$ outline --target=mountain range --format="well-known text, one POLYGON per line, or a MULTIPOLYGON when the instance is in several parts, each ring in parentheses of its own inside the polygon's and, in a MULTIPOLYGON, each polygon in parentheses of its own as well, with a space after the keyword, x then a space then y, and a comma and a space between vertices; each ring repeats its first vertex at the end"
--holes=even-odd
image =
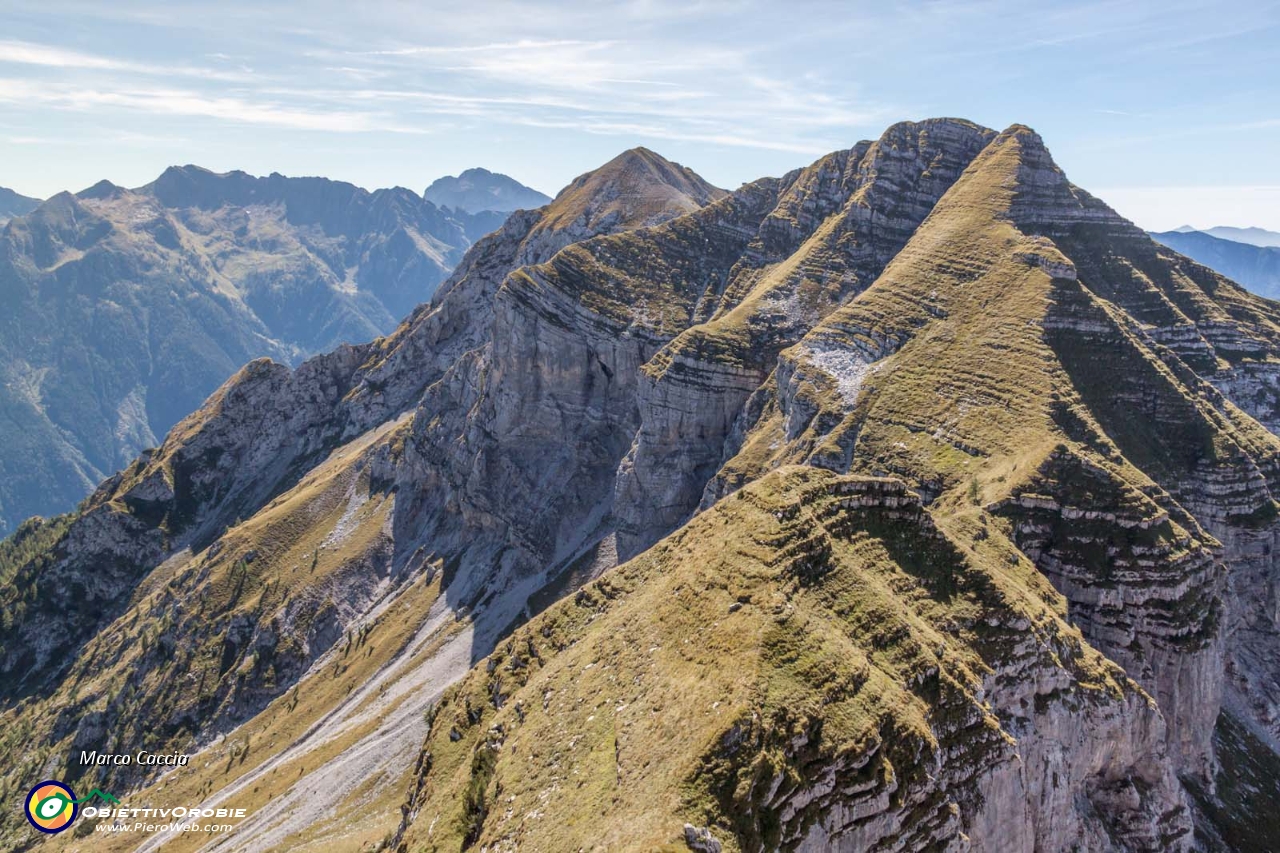
POLYGON ((540 208, 550 202, 551 198, 542 193, 532 189, 505 175, 491 172, 482 168, 471 168, 456 176, 442 177, 433 182, 424 192, 425 199, 439 206, 474 214, 486 211, 510 212, 520 209, 540 208))
MULTIPOLYGON (((1210 233, 1191 230, 1153 233, 1153 238, 1160 242, 1240 283, 1255 293, 1273 299, 1280 297, 1280 246, 1257 245, 1217 236, 1210 233)), ((1266 235, 1261 229, 1249 229, 1266 235)), ((1214 229, 1220 231, 1230 229, 1214 229)))
POLYGON ((1174 230, 1179 233, 1202 232, 1221 239, 1263 247, 1280 247, 1280 232, 1273 231, 1256 227, 1245 227, 1217 226, 1205 229, 1197 229, 1192 226, 1186 225, 1174 230))
POLYGON ((344 343, 365 342, 394 330, 400 320, 435 291, 473 241, 501 225, 506 213, 446 211, 406 189, 367 191, 345 183, 316 178, 253 177, 239 171, 220 175, 189 165, 168 170, 152 183, 132 191, 104 181, 78 194, 62 193, 43 203, 9 205, 20 216, 0 230, 0 295, 7 310, 0 329, 0 532, 11 531, 24 518, 67 511, 88 494, 95 484, 148 448, 246 362, 263 355, 290 365, 344 343))
MULTIPOLYGON (((1062 851, 1270 850, 1280 837, 1272 803, 1280 800, 1280 503, 1280 307, 1155 241, 1066 178, 1035 131, 942 119, 895 124, 880 137, 727 193, 647 149, 632 149, 472 245, 447 280, 389 336, 288 365, 254 360, 69 515, 29 523, 0 547, 0 796, 12 801, 40 778, 113 791, 128 805, 245 808, 250 814, 214 848, 363 850, 1062 851), (192 753, 182 773, 78 763, 86 749, 192 753)), ((204 844, 198 836, 96 833, 95 849, 183 850, 204 844)), ((0 818, 0 841, 17 849, 38 841, 12 811, 0 818)), ((49 842, 73 848, 91 823, 49 842)))

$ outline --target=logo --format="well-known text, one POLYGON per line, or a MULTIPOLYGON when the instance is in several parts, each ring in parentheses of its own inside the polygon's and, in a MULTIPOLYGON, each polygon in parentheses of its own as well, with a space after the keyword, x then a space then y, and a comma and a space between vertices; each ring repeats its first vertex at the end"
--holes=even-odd
POLYGON ((37 785, 30 790, 27 796, 24 808, 27 819, 39 831, 49 834, 55 834, 67 828, 75 819, 79 811, 79 805, 95 798, 114 803, 119 802, 114 796, 95 788, 84 799, 77 799, 70 787, 56 780, 48 780, 37 785))
POLYGON ((32 788, 28 794, 25 805, 25 812, 28 820, 35 828, 44 833, 53 834, 60 832, 70 825, 78 813, 78 806, 74 792, 69 787, 58 781, 50 780, 41 783, 32 788))

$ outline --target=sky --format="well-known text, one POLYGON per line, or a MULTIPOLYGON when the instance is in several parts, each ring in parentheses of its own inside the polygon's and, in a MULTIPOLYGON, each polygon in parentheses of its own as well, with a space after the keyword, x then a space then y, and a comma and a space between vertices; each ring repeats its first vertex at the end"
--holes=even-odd
POLYGON ((399 185, 420 191, 435 178, 477 165, 505 173, 549 194, 629 147, 645 145, 728 188, 807 164, 823 154, 878 135, 896 120, 961 116, 997 129, 1020 122, 1038 130, 1069 177, 1147 229, 1228 225, 1280 228, 1280 2, 864 2, 673 0, 521 2, 331 2, 320 0, 185 2, 0 0, 0 185, 39 197, 86 188, 104 178, 128 187, 147 184, 169 165, 192 163, 216 170, 327 176, 371 188, 399 185))

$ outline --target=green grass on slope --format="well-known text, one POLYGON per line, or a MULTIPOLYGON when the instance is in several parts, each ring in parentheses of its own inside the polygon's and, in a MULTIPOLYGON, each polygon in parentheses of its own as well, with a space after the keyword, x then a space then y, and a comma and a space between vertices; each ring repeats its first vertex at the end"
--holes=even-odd
POLYGON ((802 832, 830 806, 822 796, 792 813, 779 804, 831 771, 883 794, 885 806, 912 815, 905 834, 944 831, 957 801, 976 808, 964 781, 943 792, 933 775, 941 755, 962 754, 979 769, 1012 760, 1012 740, 974 692, 993 667, 1017 658, 1066 672, 1068 686, 1047 701, 1107 702, 1134 688, 1060 619, 1061 601, 1026 563, 1011 563, 1007 539, 966 535, 965 546, 935 529, 928 515, 897 481, 841 477, 812 468, 787 468, 724 500, 636 559, 619 567, 525 625, 445 697, 436 710, 401 844, 408 851, 454 851, 472 848, 679 850, 684 821, 711 827, 727 850, 775 845, 802 832))

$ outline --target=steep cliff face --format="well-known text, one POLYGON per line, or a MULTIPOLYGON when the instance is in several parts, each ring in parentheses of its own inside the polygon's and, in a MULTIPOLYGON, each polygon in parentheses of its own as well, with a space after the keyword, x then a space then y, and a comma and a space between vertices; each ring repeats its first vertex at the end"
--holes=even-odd
POLYGON ((548 263, 524 267, 507 277, 493 301, 493 320, 487 343, 460 360, 426 396, 416 416, 401 482, 414 484, 414 505, 407 508, 407 525, 459 560, 467 588, 491 590, 531 574, 557 572, 586 552, 607 549, 615 471, 637 426, 635 391, 641 365, 686 324, 694 305, 704 291, 724 280, 759 222, 776 203, 777 182, 764 181, 658 229, 645 228, 581 242, 560 251, 548 263))
POLYGON ((261 807, 223 846, 244 851, 321 844, 349 850, 388 840, 409 849, 619 849, 1189 850, 1195 833, 1239 850, 1267 849, 1244 791, 1272 789, 1277 740, 1276 491, 1280 440, 1273 434, 1280 325, 1274 306, 1158 245, 1065 179, 1034 132, 940 120, 893 126, 883 137, 725 195, 646 150, 629 152, 478 243, 435 297, 388 338, 314 359, 297 370, 254 362, 149 454, 102 486, 81 517, 34 530, 0 555, 16 567, 4 619, 5 717, 45 746, 17 754, 30 737, 3 742, 27 773, 67 771, 71 747, 119 729, 119 741, 198 749, 200 769, 166 779, 90 770, 137 796, 261 807), (116 555, 119 569, 88 585, 84 567, 116 555), (323 788, 338 799, 317 807, 306 792, 323 788), (130 727, 145 706, 160 725, 130 727))
POLYGON ((683 332, 646 365, 640 388, 641 425, 618 480, 619 554, 632 556, 680 523, 697 508, 705 483, 722 462, 722 445, 736 415, 752 392, 767 378, 779 351, 794 343, 831 311, 871 284, 955 180, 994 135, 991 131, 957 120, 897 124, 875 143, 829 156, 795 176, 719 294, 712 294, 703 310, 710 317, 683 332))

